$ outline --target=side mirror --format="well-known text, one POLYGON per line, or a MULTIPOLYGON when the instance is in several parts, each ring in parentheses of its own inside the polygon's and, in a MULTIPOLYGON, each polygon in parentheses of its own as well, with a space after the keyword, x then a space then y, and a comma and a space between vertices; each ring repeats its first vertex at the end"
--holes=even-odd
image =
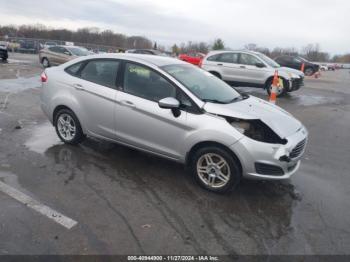
POLYGON ((175 98, 171 97, 167 97, 160 100, 159 100, 158 104, 160 108, 169 109, 178 109, 180 106, 180 102, 175 98))
POLYGON ((171 97, 167 97, 162 99, 158 102, 159 107, 162 108, 167 109, 171 109, 171 110, 173 114, 176 118, 180 116, 181 114, 180 106, 180 102, 175 98, 171 97))
POLYGON ((259 62, 255 64, 257 66, 255 67, 262 68, 266 66, 262 63, 259 62))
POLYGON ((71 53, 67 51, 65 51, 64 54, 67 55, 71 56, 71 53))

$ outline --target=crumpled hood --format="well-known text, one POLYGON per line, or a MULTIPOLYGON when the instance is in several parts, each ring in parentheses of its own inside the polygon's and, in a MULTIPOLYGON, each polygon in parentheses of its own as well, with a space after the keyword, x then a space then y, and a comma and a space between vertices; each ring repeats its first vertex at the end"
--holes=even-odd
POLYGON ((209 113, 241 119, 259 119, 267 125, 278 135, 282 138, 285 138, 295 133, 302 126, 301 122, 296 119, 290 114, 281 108, 263 100, 252 96, 241 101, 228 104, 218 104, 209 102, 204 105, 203 109, 209 113))
POLYGON ((296 74, 296 75, 304 77, 304 73, 302 71, 291 68, 285 67, 281 67, 277 69, 280 71, 283 71, 287 73, 289 73, 296 74))

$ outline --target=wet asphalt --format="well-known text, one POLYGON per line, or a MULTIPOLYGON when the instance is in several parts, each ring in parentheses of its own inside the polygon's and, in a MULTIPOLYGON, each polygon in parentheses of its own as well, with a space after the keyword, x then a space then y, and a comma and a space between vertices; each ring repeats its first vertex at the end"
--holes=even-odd
MULTIPOLYGON (((0 255, 11 254, 247 254, 350 254, 350 96, 350 70, 338 70, 334 72, 324 72, 320 79, 307 79, 303 89, 278 100, 278 104, 303 122, 309 131, 309 143, 299 171, 289 180, 279 182, 243 181, 236 191, 223 195, 215 194, 199 188, 181 165, 136 151, 119 145, 90 138, 78 146, 63 145, 58 139, 53 128, 40 110, 39 101, 40 88, 39 75, 42 70, 36 56, 11 54, 9 63, 0 65, 0 181, 77 221, 77 225, 70 229, 65 228, 0 191, 0 255)), ((266 95, 263 90, 250 88, 239 89, 265 99, 266 95)))

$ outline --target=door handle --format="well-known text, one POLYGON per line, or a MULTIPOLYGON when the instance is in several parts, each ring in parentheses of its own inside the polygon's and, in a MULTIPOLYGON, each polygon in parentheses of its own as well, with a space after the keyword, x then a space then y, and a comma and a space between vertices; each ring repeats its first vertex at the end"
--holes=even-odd
POLYGON ((223 64, 219 63, 220 64, 216 64, 219 66, 223 66, 223 64))
POLYGON ((135 106, 131 101, 123 100, 119 102, 121 103, 121 105, 129 107, 134 108, 135 106))
POLYGON ((239 67, 245 69, 247 67, 245 66, 241 66, 239 67))
POLYGON ((84 87, 80 84, 73 84, 74 88, 78 90, 84 90, 84 87))

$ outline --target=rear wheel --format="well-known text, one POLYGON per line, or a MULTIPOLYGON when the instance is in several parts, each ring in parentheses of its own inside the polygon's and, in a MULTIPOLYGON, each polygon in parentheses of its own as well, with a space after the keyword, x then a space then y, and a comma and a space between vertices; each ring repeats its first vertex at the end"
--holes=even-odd
POLYGON ((219 147, 215 146, 209 146, 201 148, 194 153, 192 157, 191 164, 191 172, 198 183, 202 187, 210 191, 223 193, 229 190, 233 190, 239 183, 241 178, 241 173, 238 161, 229 153, 225 150, 219 147))
POLYGON ((47 58, 43 58, 42 60, 42 64, 44 68, 46 68, 50 67, 50 63, 48 59, 47 58))
POLYGON ((56 130, 56 132, 59 137, 64 143, 71 144, 77 144, 81 142, 85 137, 84 135, 79 121, 75 115, 71 110, 67 109, 62 109, 55 115, 55 119, 54 123, 56 130))
POLYGON ((313 68, 309 67, 308 66, 305 70, 305 72, 304 72, 306 76, 310 76, 314 74, 315 72, 315 70, 313 68))
MULTIPOLYGON (((282 84, 277 89, 277 97, 281 97, 285 95, 287 93, 288 89, 288 83, 283 78, 281 82, 282 84)), ((271 95, 272 87, 272 85, 273 79, 270 79, 266 82, 265 87, 267 92, 269 96, 271 95)))
POLYGON ((4 62, 7 61, 8 57, 8 55, 6 54, 0 59, 4 62))

